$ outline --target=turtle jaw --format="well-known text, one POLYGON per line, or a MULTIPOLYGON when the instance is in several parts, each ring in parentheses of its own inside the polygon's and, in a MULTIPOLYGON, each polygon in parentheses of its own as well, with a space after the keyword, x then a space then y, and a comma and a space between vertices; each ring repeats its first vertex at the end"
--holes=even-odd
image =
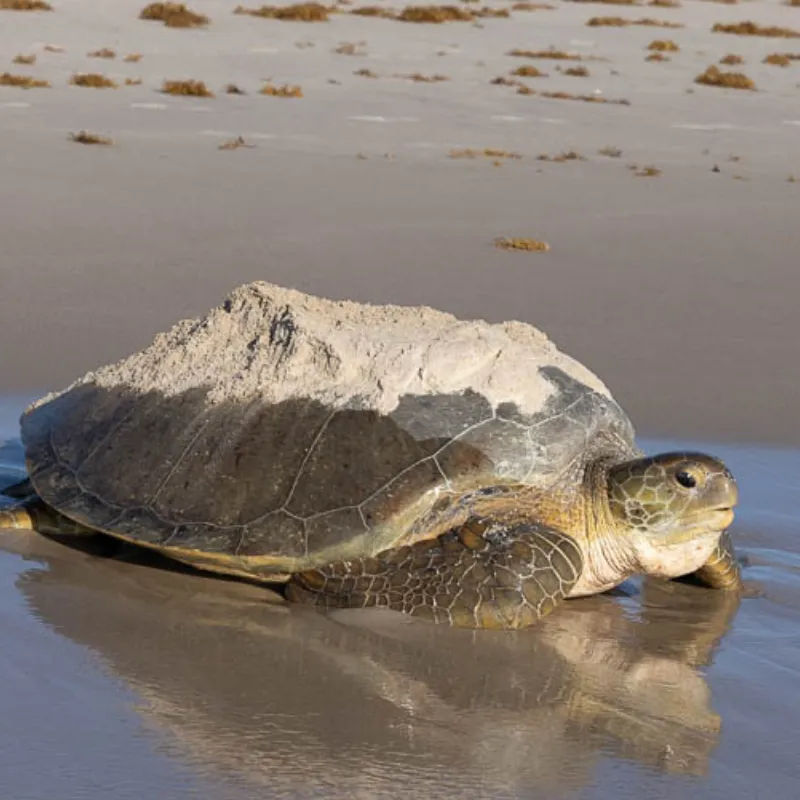
POLYGON ((671 537, 663 541, 653 541, 653 539, 644 539, 638 543, 636 548, 640 572, 650 576, 671 579, 683 576, 700 569, 708 560, 717 546, 721 532, 707 529, 704 533, 693 532, 677 540, 671 537))
POLYGON ((696 571, 706 564, 717 546, 723 532, 729 528, 734 518, 734 510, 730 507, 719 507, 705 510, 685 517, 673 525, 666 531, 639 532, 635 546, 639 571, 650 576, 670 579, 680 577, 696 571))

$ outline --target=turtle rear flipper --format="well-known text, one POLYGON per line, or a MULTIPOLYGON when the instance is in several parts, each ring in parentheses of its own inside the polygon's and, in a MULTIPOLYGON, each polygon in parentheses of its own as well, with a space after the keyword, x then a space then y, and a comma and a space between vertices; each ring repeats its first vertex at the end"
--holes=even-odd
POLYGON ((548 614, 567 596, 582 574, 582 557, 580 549, 572 538, 552 528, 535 523, 509 524, 473 517, 463 526, 436 539, 386 551, 375 557, 342 562, 298 574, 287 584, 286 595, 289 600, 332 608, 377 606, 392 609, 461 627, 476 628, 517 629, 530 626, 548 614))
POLYGON ((0 510, 0 528, 33 530, 42 534, 58 536, 92 536, 97 535, 97 531, 80 524, 59 513, 50 507, 37 496, 33 494, 12 507, 0 510))
POLYGON ((34 523, 28 511, 23 506, 14 507, 0 510, 0 529, 17 529, 34 530, 34 523))

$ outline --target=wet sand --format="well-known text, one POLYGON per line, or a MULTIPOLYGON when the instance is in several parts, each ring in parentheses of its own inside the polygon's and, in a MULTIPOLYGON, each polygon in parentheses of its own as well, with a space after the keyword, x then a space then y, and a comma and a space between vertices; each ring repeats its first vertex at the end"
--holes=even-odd
MULTIPOLYGON (((792 689, 797 669, 800 568, 794 540, 800 460, 798 453, 715 445, 739 476, 746 501, 734 530, 751 596, 742 598, 679 583, 633 580, 611 594, 569 602, 534 630, 510 634, 461 631, 356 611, 325 616, 307 608, 267 605, 261 587, 201 576, 153 557, 102 547, 71 547, 33 535, 0 532, 0 620, 5 642, 0 663, 7 698, 0 738, 0 767, 8 797, 215 797, 527 797, 759 797, 767 784, 773 797, 792 797, 797 779, 796 743, 800 734, 800 703, 792 689)), ((677 446, 679 442, 647 441, 648 450, 677 446)), ((4 450, 5 475, 11 476, 12 448, 4 450)))
POLYGON ((800 566, 796 536, 800 471, 796 353, 800 332, 797 215, 800 179, 800 60, 783 69, 760 63, 769 52, 800 52, 800 40, 713 34, 712 23, 748 19, 800 29, 800 10, 769 1, 728 6, 694 1, 674 9, 560 2, 556 8, 469 23, 425 26, 336 14, 329 23, 301 24, 233 16, 228 2, 192 5, 213 19, 207 30, 173 30, 136 18, 143 3, 119 2, 100 12, 83 0, 48 13, 0 12, 0 69, 50 80, 52 89, 1 88, 0 277, 0 479, 22 468, 15 421, 27 399, 140 347, 178 318, 200 314, 239 283, 259 278, 334 297, 432 305, 464 316, 531 321, 602 377, 645 435, 706 447, 727 457, 742 483, 742 508, 733 533, 757 596, 737 602, 681 584, 632 582, 612 595, 572 602, 537 630, 515 635, 469 634, 347 613, 334 617, 266 605, 261 590, 106 553, 86 553, 35 537, 0 533, 0 678, 6 688, 0 739, 0 789, 12 798, 269 797, 675 797, 793 797, 797 779, 800 566), (758 93, 697 86, 693 77, 728 53, 741 54, 758 93), (531 88, 629 99, 629 106, 548 99, 489 82, 527 63, 550 74, 522 81, 531 88), (509 49, 553 47, 583 55, 590 77, 566 77, 553 62, 509 57, 509 49), (67 85, 74 71, 142 78, 142 85, 95 91, 67 85), (668 18, 684 29, 585 27, 589 16, 668 18), (159 94, 163 79, 202 78, 218 95, 211 100, 159 94), (500 235, 547 240, 547 254, 503 252, 492 246, 500 235), (263 79, 302 85, 305 97, 285 100, 257 94, 263 79), (669 37, 681 46, 668 63, 646 63, 647 43, 669 37), (489 147, 519 153, 522 159, 450 158, 452 150, 489 147), (113 147, 82 146, 67 137, 82 128, 114 138, 113 147), (451 78, 432 85, 395 77, 415 72, 451 78), (363 42, 364 57, 333 53, 342 42, 363 42), (573 149, 587 158, 561 163, 537 159, 573 149), (103 46, 118 51, 114 61, 86 57, 103 46), (37 53, 35 66, 11 65, 16 54, 37 53), (660 168, 659 177, 636 177, 631 166, 660 168), (217 149, 239 135, 254 148, 217 149), (244 97, 223 94, 228 81, 249 92, 244 97))

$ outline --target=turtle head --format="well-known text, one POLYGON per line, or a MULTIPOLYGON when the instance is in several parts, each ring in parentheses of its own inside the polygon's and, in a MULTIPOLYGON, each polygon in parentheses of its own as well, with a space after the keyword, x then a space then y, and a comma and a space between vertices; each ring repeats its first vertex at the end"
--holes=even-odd
POLYGON ((628 532, 641 572, 662 577, 677 577, 698 570, 711 555, 722 533, 732 523, 738 498, 736 481, 723 462, 710 455, 691 452, 670 452, 624 462, 608 468, 606 483, 608 507, 614 529, 628 532))

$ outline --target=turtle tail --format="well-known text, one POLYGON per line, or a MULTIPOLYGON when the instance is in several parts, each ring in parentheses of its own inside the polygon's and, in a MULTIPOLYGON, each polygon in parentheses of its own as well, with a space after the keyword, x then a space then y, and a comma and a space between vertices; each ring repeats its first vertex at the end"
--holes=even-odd
POLYGON ((14 499, 22 500, 36 494, 30 479, 26 478, 25 479, 5 487, 0 490, 0 495, 14 499))

